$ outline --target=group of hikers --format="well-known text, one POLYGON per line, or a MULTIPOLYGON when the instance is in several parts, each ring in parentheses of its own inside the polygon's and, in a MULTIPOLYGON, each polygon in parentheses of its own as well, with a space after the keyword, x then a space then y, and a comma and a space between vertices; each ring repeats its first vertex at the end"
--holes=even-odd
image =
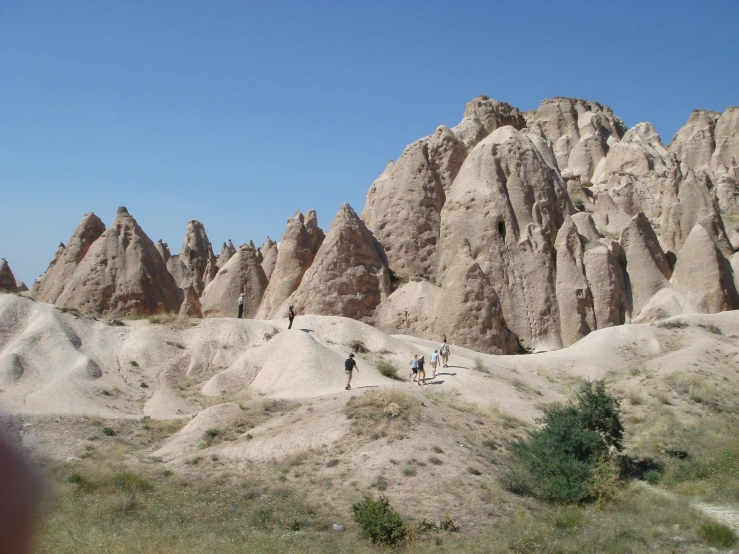
MULTIPOLYGON (((450 347, 445 336, 439 348, 431 355, 430 362, 433 373, 430 378, 435 379, 439 363, 443 369, 448 367, 448 361, 450 353, 450 347)), ((426 384, 425 359, 424 355, 415 354, 410 362, 411 373, 408 378, 419 385, 426 384)), ((345 372, 348 379, 344 390, 351 390, 351 382, 354 371, 359 371, 355 358, 354 353, 350 353, 348 357, 345 361, 345 372)))
MULTIPOLYGON (((238 307, 237 318, 243 318, 243 293, 238 296, 238 307)), ((288 316, 289 322, 288 329, 291 329, 295 315, 294 306, 290 304, 288 311, 288 316)))

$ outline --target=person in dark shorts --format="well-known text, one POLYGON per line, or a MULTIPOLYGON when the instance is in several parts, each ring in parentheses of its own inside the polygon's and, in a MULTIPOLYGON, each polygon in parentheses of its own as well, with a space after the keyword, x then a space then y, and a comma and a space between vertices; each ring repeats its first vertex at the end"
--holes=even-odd
POLYGON ((354 354, 350 353, 348 358, 345 361, 345 372, 347 376, 347 382, 345 390, 350 390, 351 388, 350 383, 352 378, 353 370, 359 371, 355 360, 354 359, 354 354))
POLYGON ((417 361, 417 381, 419 386, 421 386, 423 380, 423 384, 425 384, 426 377, 425 370, 425 362, 424 355, 420 355, 417 361))
POLYGON ((294 310, 292 305, 289 306, 288 316, 289 322, 288 329, 291 329, 295 315, 294 310))

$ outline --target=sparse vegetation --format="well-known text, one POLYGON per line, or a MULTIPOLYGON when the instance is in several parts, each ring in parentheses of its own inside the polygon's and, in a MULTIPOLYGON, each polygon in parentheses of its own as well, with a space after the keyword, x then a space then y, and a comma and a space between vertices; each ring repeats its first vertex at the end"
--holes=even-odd
MULTIPOLYGON (((565 406, 557 405, 547 408, 542 418, 538 420, 542 427, 528 432, 528 438, 513 445, 512 452, 524 470, 529 473, 535 495, 547 501, 558 503, 573 503, 593 498, 593 487, 607 487, 605 482, 609 477, 608 470, 600 467, 607 462, 607 454, 610 446, 620 451, 623 429, 620 419, 619 403, 605 388, 605 381, 585 381, 576 393, 573 401, 565 406)), ((599 496, 606 493, 598 491, 599 496)))
POLYGON ((717 326, 713 324, 699 324, 698 327, 702 328, 710 333, 717 335, 723 335, 721 329, 717 326))
POLYGON ((349 419, 360 420, 385 420, 400 419, 405 420, 418 417, 420 410, 419 402, 409 394, 396 390, 381 390, 372 392, 350 399, 345 409, 345 413, 349 419))
POLYGON ((131 367, 138 368, 139 366, 139 365, 136 361, 132 360, 129 362, 131 367))
POLYGON ((352 351, 359 354, 364 354, 369 353, 369 349, 366 346, 363 341, 359 340, 352 340, 349 345, 352 351))
POLYGON ((116 434, 114 430, 110 427, 103 427, 103 429, 102 431, 104 435, 109 436, 113 436, 116 434))
POLYGON ((392 546, 397 545, 405 539, 405 529, 401 517, 390 505, 388 499, 382 496, 377 501, 367 496, 362 501, 352 505, 354 520, 360 527, 360 535, 376 543, 380 543, 392 546))
POLYGON ((582 198, 576 198, 573 203, 576 209, 581 212, 585 210, 585 204, 582 198))
POLYGON ((731 529, 725 525, 711 522, 706 522, 701 525, 698 531, 699 536, 710 546, 714 548, 731 548, 737 541, 737 537, 731 529))
POLYGON ((275 337, 280 331, 279 329, 275 328, 271 331, 267 332, 264 333, 263 337, 265 341, 268 341, 275 337))
POLYGON ((690 326, 690 324, 686 322, 678 320, 673 320, 671 321, 663 321, 656 324, 658 328, 669 329, 681 329, 686 328, 690 326))
POLYGON ((485 373, 489 373, 489 371, 486 365, 481 357, 477 357, 474 359, 473 366, 473 370, 485 373))
POLYGON ((383 359, 377 362, 376 367, 380 374, 386 377, 397 380, 403 380, 397 375, 398 369, 393 363, 383 359))

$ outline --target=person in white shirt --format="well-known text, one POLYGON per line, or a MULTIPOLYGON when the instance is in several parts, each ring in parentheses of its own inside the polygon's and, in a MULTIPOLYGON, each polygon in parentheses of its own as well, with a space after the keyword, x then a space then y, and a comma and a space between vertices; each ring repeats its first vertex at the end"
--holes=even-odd
POLYGON ((439 357, 438 350, 435 350, 433 354, 431 355, 430 362, 433 373, 431 377, 432 379, 435 378, 436 374, 439 357))
POLYGON ((237 317, 242 319, 243 313, 243 294, 240 294, 238 298, 238 313, 237 317))
POLYGON ((448 366, 448 360, 450 353, 450 348, 445 339, 444 341, 440 346, 439 351, 441 358, 442 363, 442 367, 447 368, 448 366))

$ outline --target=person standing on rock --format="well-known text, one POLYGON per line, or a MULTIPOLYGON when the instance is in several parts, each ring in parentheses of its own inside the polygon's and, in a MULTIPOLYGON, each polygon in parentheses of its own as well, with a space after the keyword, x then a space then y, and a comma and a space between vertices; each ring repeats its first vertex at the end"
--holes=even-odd
POLYGON ((242 319, 243 313, 243 294, 240 294, 238 298, 238 313, 237 317, 242 319))
POLYGON ((291 329, 295 315, 293 304, 289 306, 288 316, 289 322, 288 329, 291 329))
POLYGON ((350 382, 352 378, 353 370, 359 371, 355 360, 354 359, 354 354, 350 353, 348 358, 345 361, 345 372, 347 376, 347 382, 345 390, 351 390, 350 382))
POLYGON ((431 367, 433 371, 432 379, 436 378, 437 364, 438 366, 439 357, 438 350, 435 350, 431 357, 430 364, 431 362, 431 367))
POLYGON ((425 370, 425 360, 423 354, 418 358, 417 365, 418 376, 417 381, 419 386, 421 386, 421 382, 423 379, 423 384, 425 384, 426 377, 425 370))
POLYGON ((444 341, 440 346, 439 351, 441 358, 443 368, 448 368, 448 360, 450 353, 450 347, 446 341, 446 337, 444 337, 444 341))

